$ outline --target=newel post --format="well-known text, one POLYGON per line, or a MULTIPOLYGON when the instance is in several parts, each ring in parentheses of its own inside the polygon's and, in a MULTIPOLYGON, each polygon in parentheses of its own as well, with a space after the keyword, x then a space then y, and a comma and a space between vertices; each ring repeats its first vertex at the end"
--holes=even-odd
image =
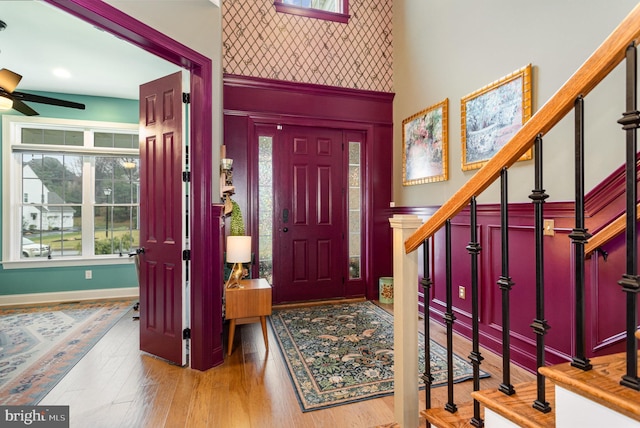
POLYGON ((389 220, 393 231, 393 267, 394 289, 394 411, 396 422, 403 428, 419 427, 418 344, 418 260, 417 251, 405 255, 404 242, 421 226, 422 222, 416 215, 395 215, 389 220))

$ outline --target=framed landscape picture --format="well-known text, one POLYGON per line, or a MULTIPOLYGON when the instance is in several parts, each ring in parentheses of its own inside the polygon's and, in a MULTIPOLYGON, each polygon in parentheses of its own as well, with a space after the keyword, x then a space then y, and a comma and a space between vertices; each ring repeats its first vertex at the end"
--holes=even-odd
POLYGON ((403 121, 403 186, 448 180, 448 98, 419 112, 403 121))
MULTIPOLYGON (((532 110, 531 65, 530 64, 466 96, 461 99, 462 170, 468 170, 480 168, 507 143, 531 116, 532 110)), ((527 160, 532 158, 531 148, 518 160, 527 160)))

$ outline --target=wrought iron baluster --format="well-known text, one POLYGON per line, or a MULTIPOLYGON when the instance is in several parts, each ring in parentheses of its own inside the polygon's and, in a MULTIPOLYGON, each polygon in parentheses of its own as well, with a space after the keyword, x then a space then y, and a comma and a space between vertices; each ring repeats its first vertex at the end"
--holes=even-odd
POLYGON ((618 122, 623 125, 623 129, 626 133, 626 266, 626 272, 618 282, 626 294, 626 373, 622 378, 620 383, 625 386, 640 391, 640 381, 638 377, 637 356, 638 343, 635 333, 638 324, 637 309, 637 296, 640 289, 640 279, 637 273, 637 235, 636 216, 637 212, 636 203, 637 194, 636 185, 637 181, 636 166, 637 140, 636 130, 640 125, 640 113, 637 109, 636 93, 637 89, 637 51, 635 45, 631 44, 626 50, 626 111, 618 122))
POLYGON ((511 359, 510 354, 510 290, 514 284, 509 274, 509 234, 508 225, 509 221, 508 194, 508 172, 506 167, 501 170, 501 246, 502 254, 501 258, 502 266, 501 275, 497 283, 502 292, 502 338, 503 380, 498 389, 506 395, 513 395, 516 391, 511 383, 510 363, 511 359))
POLYGON ((423 243, 423 279, 420 281, 423 288, 424 310, 424 325, 425 347, 424 353, 425 357, 425 370, 422 378, 425 384, 425 395, 426 409, 431 409, 431 387, 434 379, 431 373, 430 357, 431 353, 430 340, 430 313, 429 309, 430 303, 430 290, 432 283, 430 272, 429 239, 425 239, 423 243))
MULTIPOLYGON (((476 198, 472 197, 470 203, 470 242, 466 248, 471 257, 471 285, 472 307, 472 351, 469 358, 473 366, 473 390, 477 392, 480 388, 480 364, 483 359, 479 349, 479 323, 478 268, 478 256, 481 250, 477 235, 477 209, 476 198)), ((480 404, 475 398, 473 401, 474 414, 470 422, 473 426, 480 427, 484 425, 483 421, 480 416, 480 404)))
POLYGON ((575 276, 574 280, 575 294, 575 332, 576 346, 575 355, 572 360, 571 365, 586 371, 593 368, 585 352, 585 268, 585 245, 591 236, 585 228, 584 209, 584 101, 582 95, 576 99, 574 104, 575 116, 575 227, 569 237, 575 246, 574 267, 575 276))
POLYGON ((456 318, 452 309, 452 271, 451 248, 451 220, 447 218, 445 226, 446 278, 446 311, 444 315, 444 320, 446 324, 447 348, 447 377, 448 401, 445 406, 445 410, 454 413, 458 410, 454 400, 454 388, 453 365, 453 325, 456 318))
MULTIPOLYGON (((529 196, 534 205, 535 242, 536 276, 536 317, 531 325, 532 329, 536 335, 536 364, 537 368, 541 367, 545 365, 545 336, 549 327, 544 317, 545 313, 544 308, 544 261, 543 238, 544 229, 543 210, 543 203, 548 197, 543 188, 543 171, 542 164, 543 160, 542 151, 542 138, 540 134, 535 138, 534 149, 534 162, 535 188, 529 196)), ((533 404, 534 408, 544 413, 550 412, 551 408, 545 397, 545 378, 538 371, 537 376, 537 398, 533 404)))

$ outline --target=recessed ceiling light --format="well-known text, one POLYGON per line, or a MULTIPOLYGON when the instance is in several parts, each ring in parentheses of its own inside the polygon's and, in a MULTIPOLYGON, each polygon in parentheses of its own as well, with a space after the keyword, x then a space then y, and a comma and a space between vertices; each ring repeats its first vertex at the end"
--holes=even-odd
POLYGON ((71 76, 70 72, 67 70, 63 68, 56 68, 52 70, 52 72, 56 77, 63 78, 70 78, 71 76))

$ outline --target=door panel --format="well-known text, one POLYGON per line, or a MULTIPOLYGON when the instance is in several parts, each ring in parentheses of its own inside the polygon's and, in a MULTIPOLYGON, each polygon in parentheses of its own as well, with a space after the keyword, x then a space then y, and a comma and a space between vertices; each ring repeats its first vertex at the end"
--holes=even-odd
POLYGON ((179 72, 140 86, 140 205, 141 209, 140 242, 145 251, 140 257, 140 349, 180 365, 186 364, 185 344, 182 335, 185 324, 183 313, 183 264, 182 257, 183 243, 182 168, 183 164, 182 143, 183 116, 182 111, 182 76, 179 72))
POLYGON ((344 223, 344 164, 342 148, 342 132, 321 128, 287 127, 279 144, 274 144, 273 158, 277 179, 274 186, 275 209, 274 218, 274 299, 278 302, 324 299, 344 296, 343 274, 346 266, 343 241, 344 223))

